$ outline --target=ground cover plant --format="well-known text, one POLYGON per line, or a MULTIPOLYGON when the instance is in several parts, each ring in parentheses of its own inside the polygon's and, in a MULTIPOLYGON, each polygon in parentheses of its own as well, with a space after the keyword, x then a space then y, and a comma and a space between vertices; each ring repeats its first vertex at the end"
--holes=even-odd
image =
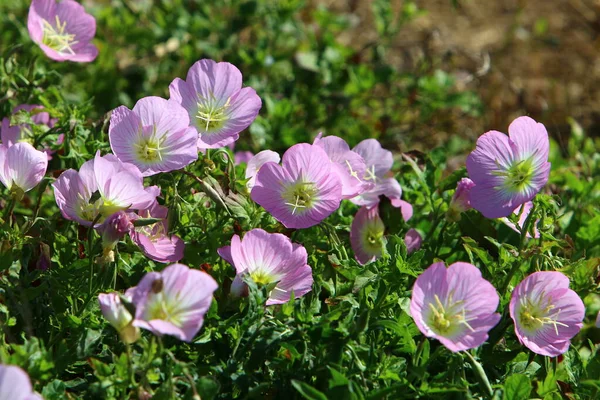
POLYGON ((457 89, 448 73, 423 66, 421 71, 402 71, 389 63, 390 38, 406 22, 426 11, 407 1, 398 10, 386 1, 373 1, 371 9, 380 38, 359 52, 343 45, 335 38, 351 21, 322 7, 311 8, 302 1, 227 1, 217 4, 178 1, 100 2, 36 0, 30 2, 0 2, 0 117, 0 180, 2 184, 0 251, 0 399, 225 399, 234 398, 375 399, 398 398, 595 399, 600 391, 600 169, 599 142, 572 119, 566 146, 559 146, 543 122, 524 115, 469 140, 456 138, 442 147, 414 152, 403 135, 407 123, 426 123, 448 113, 477 119, 483 107, 474 93, 457 89))

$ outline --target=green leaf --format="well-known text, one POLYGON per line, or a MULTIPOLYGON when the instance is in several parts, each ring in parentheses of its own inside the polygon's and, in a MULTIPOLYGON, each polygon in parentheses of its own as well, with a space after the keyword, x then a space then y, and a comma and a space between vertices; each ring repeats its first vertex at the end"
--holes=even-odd
POLYGON ((532 385, 530 379, 526 375, 520 374, 512 374, 506 381, 504 385, 504 400, 516 400, 527 399, 532 389, 532 385))
POLYGON ((292 384, 297 391, 306 399, 311 400, 328 400, 326 395, 313 387, 301 381, 295 380, 291 380, 292 384))

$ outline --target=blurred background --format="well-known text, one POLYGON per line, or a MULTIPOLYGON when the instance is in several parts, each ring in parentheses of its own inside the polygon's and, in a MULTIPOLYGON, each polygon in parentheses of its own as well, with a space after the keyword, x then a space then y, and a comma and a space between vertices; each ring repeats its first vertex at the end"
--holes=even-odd
POLYGON ((243 134, 237 148, 256 151, 269 147, 282 151, 295 142, 310 141, 319 132, 341 136, 353 145, 367 136, 378 138, 389 148, 401 151, 424 150, 441 144, 458 153, 471 149, 477 136, 491 129, 506 132, 511 119, 526 114, 544 123, 561 148, 575 120, 595 136, 600 119, 600 58, 599 54, 600 0, 508 0, 494 1, 472 0, 231 0, 209 1, 162 0, 82 0, 85 7, 97 20, 96 42, 101 54, 92 64, 57 63, 47 59, 28 36, 26 25, 29 0, 0 0, 0 54, 28 64, 36 56, 35 77, 16 89, 9 100, 0 103, 0 116, 8 115, 14 103, 35 102, 50 84, 59 86, 54 99, 90 105, 89 118, 101 119, 106 112, 121 104, 132 107, 137 99, 149 95, 168 97, 168 86, 174 77, 185 77, 188 68, 201 57, 234 63, 243 73, 245 85, 254 87, 263 100, 263 110, 247 136, 243 134))

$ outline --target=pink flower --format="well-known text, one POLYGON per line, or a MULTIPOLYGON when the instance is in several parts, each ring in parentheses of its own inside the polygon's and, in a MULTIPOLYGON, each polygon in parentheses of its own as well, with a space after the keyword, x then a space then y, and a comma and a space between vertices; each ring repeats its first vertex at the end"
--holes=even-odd
POLYGON ((26 372, 17 366, 0 364, 0 400, 43 400, 43 398, 38 394, 34 392, 29 377, 26 372))
POLYGON ((495 312, 499 303, 499 297, 494 287, 482 277, 479 269, 470 264, 462 262, 454 263, 447 269, 442 261, 433 264, 419 276, 414 284, 410 308, 411 314, 418 328, 425 336, 437 339, 452 352, 456 352, 477 347, 484 343, 488 337, 488 331, 500 321, 500 315, 495 312))
POLYGON ((351 227, 350 236, 351 246, 355 254, 356 260, 362 265, 366 264, 380 257, 381 257, 383 247, 385 244, 385 240, 384 236, 385 228, 384 224, 379 215, 377 207, 369 208, 364 206, 359 209, 354 218, 351 227))
MULTIPOLYGON (((515 231, 515 232, 520 233, 523 228, 526 221, 533 206, 533 202, 529 201, 512 211, 514 215, 520 215, 519 217, 518 224, 519 228, 507 218, 501 218, 501 221, 515 231)), ((537 226, 539 221, 537 219, 534 223, 534 238, 539 238, 540 236, 537 226)), ((531 238, 531 234, 529 232, 525 234, 527 238, 531 238)))
POLYGON ((212 60, 204 59, 197 62, 189 69, 186 80, 176 78, 169 87, 171 98, 182 105, 189 114, 190 124, 199 134, 198 145, 200 149, 224 147, 236 141, 239 137, 239 133, 248 127, 257 116, 262 104, 261 100, 253 89, 248 87, 242 88, 242 74, 234 65, 224 62, 217 63, 212 60))
POLYGON ((404 241, 407 249, 407 255, 415 251, 420 249, 422 242, 422 237, 418 231, 412 228, 407 231, 405 235, 404 241))
POLYGON ((365 160, 357 153, 351 150, 346 142, 342 139, 336 136, 328 136, 323 138, 321 132, 315 139, 313 144, 324 149, 333 164, 333 170, 340 177, 342 184, 342 197, 345 199, 350 199, 373 187, 374 184, 363 180, 366 173, 366 167, 365 160))
POLYGON ((139 210, 147 209, 153 205, 159 192, 157 187, 143 188, 143 177, 137 167, 131 164, 122 162, 111 154, 101 157, 99 151, 93 160, 89 160, 83 164, 78 172, 72 169, 64 171, 53 185, 56 201, 64 218, 76 221, 85 226, 90 226, 100 213, 98 223, 103 222, 105 218, 116 212, 130 209, 139 210))
MULTIPOLYGON (((121 297, 118 293, 113 292, 106 294, 98 294, 98 300, 101 311, 104 317, 118 332, 122 340, 126 343, 132 343, 138 340, 140 336, 139 328, 133 326, 133 316, 123 303, 121 297)), ((131 303, 131 298, 125 295, 125 300, 131 303)))
POLYGON ((96 31, 96 22, 93 16, 86 13, 84 7, 72 0, 63 0, 58 3, 54 0, 33 0, 28 14, 28 28, 31 39, 40 46, 47 56, 56 61, 91 62, 98 56, 98 49, 91 43, 96 31))
POLYGON ((595 326, 598 328, 600 328, 600 311, 599 311, 596 319, 595 326))
POLYGON ((269 162, 273 162, 278 164, 280 162, 280 158, 279 154, 273 151, 269 150, 263 150, 255 155, 248 161, 245 174, 245 178, 248 179, 246 184, 249 189, 252 189, 255 184, 257 174, 259 170, 265 163, 269 162))
POLYGON ((535 353, 547 356, 554 357, 566 352, 570 345, 570 340, 580 331, 585 313, 584 303, 573 290, 569 289, 569 280, 564 274, 557 272, 542 271, 533 273, 524 279, 513 291, 509 307, 510 315, 515 325, 515 332, 520 342, 535 353))
POLYGON ((467 178, 462 178, 458 183, 454 194, 449 206, 448 210, 446 214, 448 219, 455 222, 460 220, 461 217, 460 214, 470 209, 471 209, 470 196, 471 190, 475 185, 471 179, 467 178))
POLYGON ((144 176, 181 169, 187 165, 197 160, 197 134, 193 128, 189 128, 189 117, 185 109, 175 101, 152 96, 140 99, 131 111, 123 105, 112 111, 109 129, 109 138, 112 150, 120 160, 137 166, 144 176))
POLYGON ((185 245, 182 239, 175 235, 169 235, 167 216, 168 212, 167 208, 155 202, 149 209, 140 211, 139 216, 143 218, 159 218, 163 220, 150 225, 135 227, 130 230, 130 235, 132 240, 142 251, 147 257, 155 261, 163 263, 177 262, 183 258, 185 245))
POLYGON ((48 161, 46 154, 35 149, 28 143, 21 142, 7 148, 6 146, 0 144, 0 180, 8 189, 17 194, 17 198, 22 197, 23 193, 29 191, 40 183, 46 173, 48 161))
POLYGON ((146 274, 137 286, 130 289, 126 292, 132 296, 132 302, 136 309, 136 314, 133 325, 150 331, 159 336, 165 335, 171 335, 183 341, 190 342, 198 332, 203 324, 204 316, 210 307, 214 292, 218 287, 217 283, 211 276, 204 272, 192 269, 182 264, 172 264, 160 272, 151 272, 146 274))
POLYGON ((293 146, 287 150, 283 156, 282 166, 272 162, 267 162, 261 167, 256 176, 256 182, 251 192, 252 199, 263 207, 288 228, 306 228, 316 225, 332 213, 340 206, 342 185, 339 177, 333 170, 332 164, 324 150, 317 146, 301 143, 293 146))
MULTIPOLYGON (((14 125, 10 125, 10 117, 2 119, 0 132, 1 136, 2 144, 9 147, 18 142, 24 141, 34 145, 33 129, 28 123, 22 123, 14 125)), ((22 110, 31 113, 31 119, 33 123, 39 127, 42 131, 46 132, 55 125, 57 120, 50 118, 49 113, 42 111, 44 107, 40 105, 35 105, 21 104, 13 109, 13 115, 22 110)), ((48 145, 48 141, 46 139, 43 150, 47 155, 48 160, 51 160, 54 152, 48 145)), ((54 144, 61 145, 64 139, 64 134, 59 134, 54 144)))
POLYGON ((253 229, 245 234, 242 240, 237 234, 232 237, 231 246, 226 246, 218 249, 219 255, 235 267, 237 275, 232 285, 232 292, 238 296, 246 289, 242 277, 247 276, 256 283, 262 285, 274 285, 267 301, 266 305, 282 304, 288 302, 293 291, 295 299, 300 297, 311 291, 313 280, 311 267, 307 265, 307 253, 304 247, 294 243, 286 236, 276 233, 272 234, 260 229, 253 229))
POLYGON ((243 163, 247 163, 251 160, 254 155, 252 152, 248 151, 239 151, 234 153, 234 163, 235 165, 239 165, 243 163))
POLYGON ((371 185, 371 188, 359 195, 351 199, 354 204, 371 207, 379 203, 379 196, 383 195, 393 201, 401 198, 402 192, 400 185, 396 179, 384 177, 390 172, 393 162, 393 158, 391 152, 382 148, 379 142, 374 139, 366 139, 361 142, 351 150, 357 153, 364 159, 366 166, 365 174, 362 180, 371 185))
POLYGON ((515 208, 533 199, 547 182, 551 166, 548 161, 549 143, 547 132, 543 124, 539 123, 528 117, 519 117, 513 121, 509 127, 509 136, 496 131, 490 131, 479 137, 476 149, 467 157, 466 166, 470 177, 475 184, 470 193, 471 206, 479 211, 487 218, 495 218, 506 217, 512 213, 515 208))

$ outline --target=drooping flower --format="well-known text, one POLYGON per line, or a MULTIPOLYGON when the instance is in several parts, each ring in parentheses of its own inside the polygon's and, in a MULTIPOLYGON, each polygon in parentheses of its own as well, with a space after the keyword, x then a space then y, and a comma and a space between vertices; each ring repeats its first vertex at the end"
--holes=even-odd
POLYGON ((495 312, 499 303, 499 297, 494 287, 482 277, 479 269, 470 264, 462 262, 455 263, 446 268, 443 262, 433 264, 418 277, 413 287, 410 309, 411 315, 420 331, 427 337, 436 338, 446 347, 453 352, 474 348, 479 346, 487 340, 489 330, 495 326, 500 320, 500 315, 495 312))
POLYGON ((318 224, 337 209, 341 200, 341 182, 339 176, 333 172, 332 164, 324 150, 317 146, 301 143, 290 147, 283 156, 282 166, 272 162, 267 162, 261 167, 256 176, 256 182, 251 192, 252 199, 263 207, 288 228, 302 229, 318 224))
MULTIPOLYGON (((533 207, 533 202, 529 201, 513 210, 513 214, 519 216, 518 222, 519 230, 516 225, 507 218, 501 218, 501 221, 515 231, 515 232, 520 233, 523 228, 531 210, 533 207)), ((533 223, 534 225, 533 229, 534 231, 534 238, 539 238, 540 234, 537 227, 539 220, 533 223)), ((526 236, 527 238, 531 238, 531 234, 527 231, 526 236)))
POLYGON ((186 80, 176 78, 169 87, 171 98, 181 104, 188 111, 191 127, 195 128, 199 135, 198 144, 199 149, 223 147, 236 141, 239 137, 239 133, 248 127, 257 116, 262 104, 261 99, 251 87, 242 88, 242 76, 240 71, 232 64, 225 62, 217 62, 208 59, 204 59, 197 62, 189 69, 186 80))
MULTIPOLYGON (((101 311, 104 317, 118 332, 122 340, 126 343, 132 343, 138 340, 140 336, 139 328, 132 325, 134 319, 131 313, 123 303, 119 294, 115 292, 106 294, 103 293, 98 295, 98 300, 101 311)), ((131 298, 127 295, 123 295, 126 301, 131 302, 131 298)))
POLYGON ((162 221, 150 225, 134 227, 130 231, 130 235, 132 240, 142 251, 147 257, 155 261, 163 263, 177 262, 183 258, 185 245, 182 239, 175 235, 169 235, 167 216, 169 210, 155 202, 149 209, 138 211, 139 218, 156 218, 162 221))
POLYGON ((84 7, 73 0, 63 0, 58 3, 54 0, 33 0, 28 14, 28 28, 31 39, 38 44, 47 56, 56 61, 91 62, 98 56, 98 49, 91 43, 96 31, 96 22, 93 16, 86 13, 84 7))
POLYGON ((248 151, 239 151, 234 153, 234 164, 237 165, 244 163, 246 163, 246 164, 251 160, 254 155, 252 152, 248 151))
POLYGON ((108 217, 97 229, 98 233, 102 236, 102 243, 103 251, 102 256, 97 259, 97 262, 102 264, 114 261, 114 249, 117 243, 128 233, 134 228, 132 221, 132 213, 127 213, 121 210, 108 217))
POLYGON ((385 228, 384 224, 379 215, 377 207, 369 208, 363 205, 356 214, 351 225, 350 238, 352 248, 355 254, 356 260, 362 265, 366 264, 380 257, 382 253, 383 246, 385 245, 385 240, 384 236, 385 228))
POLYGON ((0 400, 44 400, 41 396, 33 391, 32 385, 29 377, 27 373, 17 366, 0 364, 0 400))
POLYGON ((109 129, 109 138, 112 151, 121 161, 133 164, 139 168, 143 176, 148 176, 163 172, 167 172, 183 168, 197 159, 197 134, 194 129, 189 127, 189 117, 186 110, 174 100, 166 100, 159 97, 150 96, 139 100, 131 111, 123 105, 112 111, 109 129))
POLYGON ((245 288, 242 277, 246 275, 256 283, 262 285, 275 285, 271 292, 267 301, 266 305, 282 304, 288 302, 293 292, 295 299, 300 297, 311 291, 313 280, 311 267, 307 263, 307 252, 303 246, 291 242, 289 238, 281 234, 275 233, 269 233, 261 229, 253 229, 245 234, 242 240, 237 234, 232 237, 231 246, 226 246, 218 249, 218 254, 236 268, 236 277, 232 285, 232 293, 239 295, 245 288))
POLYGON ((449 207, 446 214, 447 218, 451 221, 456 222, 460 220, 461 216, 460 214, 470 209, 471 209, 470 198, 470 194, 471 190, 475 185, 471 179, 467 178, 462 178, 458 183, 454 194, 450 202, 449 207))
POLYGON ((24 193, 38 185, 46 173, 48 161, 46 154, 35 149, 29 143, 21 142, 7 148, 6 146, 0 144, 0 181, 13 193, 20 199, 24 193))
POLYGON ((198 332, 203 324, 204 316, 211 304, 213 295, 218 286, 215 280, 205 272, 192 269, 182 264, 172 264, 160 272, 151 272, 146 274, 136 287, 130 289, 126 292, 132 296, 132 302, 136 309, 136 314, 133 325, 150 331, 159 336, 166 335, 171 335, 183 341, 190 342, 198 332))
POLYGON ((401 199, 402 190, 398 181, 394 178, 386 178, 393 164, 393 158, 391 152, 382 148, 380 143, 375 139, 367 139, 362 141, 356 146, 352 150, 360 155, 365 162, 366 166, 365 174, 362 180, 371 185, 371 188, 351 199, 354 204, 371 207, 379 203, 379 196, 383 195, 392 200, 392 205, 394 205, 394 199, 401 199))
POLYGON ((528 117, 519 117, 513 121, 509 127, 509 136, 497 131, 490 131, 479 137, 476 148, 467 158, 466 165, 469 176, 475 184, 470 193, 471 206, 482 213, 486 218, 497 218, 509 216, 515 208, 533 199, 547 182, 551 166, 548 161, 549 145, 548 135, 544 125, 528 117))
POLYGON ((566 352, 570 345, 570 340, 580 331, 585 313, 585 306, 575 291, 569 289, 569 280, 563 273, 552 271, 542 271, 533 273, 520 282, 513 291, 509 307, 510 315, 514 322, 516 335, 521 343, 535 353, 551 357, 555 357, 566 352))
POLYGON ((152 206, 159 191, 156 187, 143 188, 143 177, 137 167, 131 164, 121 162, 116 156, 109 154, 101 157, 99 151, 93 160, 89 160, 82 165, 79 172, 72 169, 64 171, 53 185, 56 200, 64 218, 76 221, 85 226, 90 226, 97 217, 99 223, 116 212, 129 209, 140 210, 146 209, 152 206))
POLYGON ((256 176, 259 170, 265 163, 269 162, 273 162, 278 164, 280 162, 280 158, 279 154, 273 151, 269 150, 263 150, 255 155, 248 161, 245 174, 245 178, 248 179, 246 184, 249 190, 254 186, 256 180, 256 176))
POLYGON ((324 149, 333 164, 333 170, 340 177, 342 184, 342 197, 345 199, 350 199, 373 187, 374 183, 363 180, 367 170, 365 161, 358 153, 351 150, 348 145, 343 139, 336 136, 332 136, 322 137, 321 132, 315 139, 313 144, 324 149))
POLYGON ((412 228, 407 231, 404 239, 405 245, 407 249, 407 255, 421 248, 422 241, 422 237, 418 231, 412 228))

